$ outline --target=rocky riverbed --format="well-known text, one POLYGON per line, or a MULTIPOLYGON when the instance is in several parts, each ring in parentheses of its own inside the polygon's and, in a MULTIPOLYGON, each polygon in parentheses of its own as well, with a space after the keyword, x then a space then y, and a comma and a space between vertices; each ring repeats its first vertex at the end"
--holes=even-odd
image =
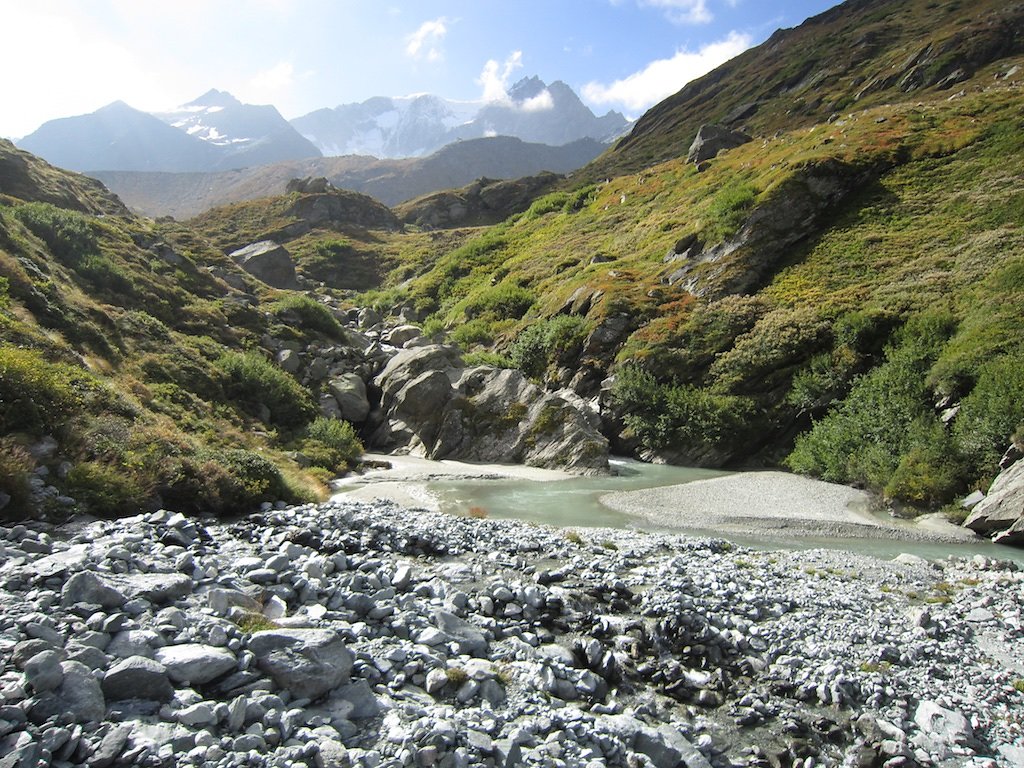
POLYGON ((1024 764, 1023 573, 1011 564, 978 558, 930 563, 908 555, 889 561, 828 551, 768 552, 744 550, 719 540, 600 529, 558 530, 512 521, 480 520, 400 508, 389 502, 345 502, 267 511, 231 522, 200 521, 167 512, 60 528, 33 524, 0 528, 0 768, 46 765, 128 766, 618 766, 622 767, 952 765, 1009 766, 1024 764))

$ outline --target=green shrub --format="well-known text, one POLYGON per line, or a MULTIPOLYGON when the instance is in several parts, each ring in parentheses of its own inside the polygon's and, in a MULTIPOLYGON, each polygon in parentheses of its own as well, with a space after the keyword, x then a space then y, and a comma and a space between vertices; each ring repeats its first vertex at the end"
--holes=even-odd
POLYGON ((517 366, 506 356, 496 353, 483 350, 478 350, 467 353, 462 357, 464 362, 467 367, 483 365, 499 368, 516 368, 517 366))
POLYGON ((1011 438, 1024 423, 1024 359, 1018 355, 1006 355, 987 362, 982 368, 975 387, 963 401, 955 423, 954 434, 958 448, 969 457, 973 473, 978 479, 995 473, 1000 458, 1011 438))
POLYGON ((318 417, 306 427, 303 438, 299 445, 301 452, 309 458, 312 464, 333 471, 341 470, 355 463, 363 453, 364 449, 352 425, 346 421, 318 417))
POLYGON ((267 459, 256 452, 244 449, 217 449, 207 448, 189 456, 178 457, 165 463, 164 476, 157 490, 165 506, 188 513, 242 514, 250 512, 263 502, 280 500, 296 501, 295 494, 277 467, 267 459))
POLYGON ((934 465, 930 446, 936 439, 936 426, 941 429, 933 409, 932 394, 926 383, 927 372, 954 328, 949 315, 938 312, 916 316, 897 335, 882 364, 855 380, 848 396, 807 433, 799 437, 785 463, 794 471, 816 475, 833 482, 862 484, 881 489, 887 486, 905 457, 915 448, 919 449, 908 461, 893 491, 901 496, 928 495, 932 491, 915 490, 917 485, 943 486, 945 482, 910 479, 934 465))
POLYGON ((35 463, 28 451, 23 447, 3 438, 0 442, 0 492, 6 493, 10 498, 8 505, 2 514, 17 513, 25 508, 30 496, 30 487, 29 482, 35 463))
POLYGON ((98 253, 85 253, 74 265, 74 270, 80 275, 89 281, 97 288, 116 294, 128 294, 134 289, 131 279, 108 257, 98 253))
POLYGON ((46 362, 39 353, 33 350, 1 345, 0 350, 0 432, 6 433, 24 431, 39 435, 66 423, 68 416, 82 404, 82 397, 73 384, 87 375, 64 364, 46 362))
POLYGON ((549 319, 536 322, 526 328, 516 339, 509 348, 509 358, 515 366, 531 377, 540 378, 549 365, 567 360, 577 354, 588 333, 589 326, 583 317, 569 315, 558 315, 549 319))
POLYGON ((229 352, 216 361, 215 366, 225 376, 224 389, 227 396, 243 411, 259 418, 262 405, 270 411, 269 423, 291 431, 299 428, 312 419, 316 412, 311 396, 296 380, 272 364, 257 352, 250 351, 245 353, 229 352))
POLYGON ((14 213, 27 228, 46 243, 52 254, 66 263, 74 264, 86 255, 97 252, 98 243, 89 218, 84 214, 60 208, 48 203, 34 202, 20 205, 14 209, 14 213))
POLYGON ((69 472, 66 478, 67 493, 91 514, 106 516, 113 516, 138 512, 149 494, 139 483, 137 478, 123 467, 110 465, 98 462, 87 461, 75 465, 69 472))
POLYGON ((901 458, 884 489, 886 497, 925 507, 935 507, 951 501, 964 486, 966 479, 965 468, 955 445, 941 424, 934 422, 924 422, 911 430, 915 433, 914 444, 901 458))
POLYGON ((534 294, 528 290, 517 285, 506 283, 500 283, 467 300, 464 311, 466 318, 472 319, 482 315, 488 315, 498 319, 519 319, 532 307, 536 300, 534 294))
POLYGON ((305 327, 333 338, 340 338, 344 336, 344 330, 329 308, 306 295, 295 293, 287 296, 271 304, 271 311, 279 317, 290 313, 298 318, 301 324, 305 327))
POLYGON ((706 215, 707 220, 703 232, 703 239, 710 243, 727 239, 737 231, 745 219, 749 210, 753 207, 758 195, 758 190, 747 182, 731 181, 716 194, 709 204, 706 215))
POLYGON ((645 447, 695 452, 703 446, 720 447, 740 443, 756 426, 758 412, 750 398, 716 394, 690 386, 658 382, 654 375, 636 366, 624 366, 616 375, 611 397, 622 414, 624 422, 645 447))

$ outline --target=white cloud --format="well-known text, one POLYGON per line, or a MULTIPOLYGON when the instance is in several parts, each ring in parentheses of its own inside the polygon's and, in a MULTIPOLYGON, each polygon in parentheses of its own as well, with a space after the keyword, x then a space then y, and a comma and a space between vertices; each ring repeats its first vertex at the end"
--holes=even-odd
POLYGON ((522 61, 522 51, 515 51, 501 64, 495 59, 487 61, 480 75, 475 82, 483 87, 482 99, 488 102, 508 100, 507 89, 512 73, 523 66, 522 61))
POLYGON ((687 83, 705 74, 750 47, 752 41, 750 36, 732 31, 725 39, 711 43, 694 52, 683 49, 670 58, 653 61, 642 70, 610 84, 591 82, 582 87, 583 98, 592 105, 615 106, 631 114, 637 114, 679 90, 687 83))
POLYGON ((666 17, 675 24, 702 24, 713 21, 713 16, 707 6, 707 0, 639 0, 640 6, 656 7, 664 10, 666 17))
POLYGON ((520 109, 525 112, 539 112, 549 110, 554 108, 554 101, 549 89, 545 89, 535 96, 524 100, 520 105, 520 109))
POLYGON ((269 68, 258 72, 250 79, 249 86, 259 92, 274 92, 290 87, 295 81, 294 65, 288 61, 282 61, 269 68))
POLYGON ((444 55, 440 44, 447 33, 447 20, 444 16, 436 19, 423 22, 417 30, 406 37, 406 53, 410 58, 432 62, 440 61, 444 55))

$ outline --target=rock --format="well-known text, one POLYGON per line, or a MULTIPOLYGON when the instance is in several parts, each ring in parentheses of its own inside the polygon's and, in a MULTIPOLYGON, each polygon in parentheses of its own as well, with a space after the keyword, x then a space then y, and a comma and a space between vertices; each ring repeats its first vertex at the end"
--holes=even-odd
POLYGON ((276 288, 293 289, 298 287, 294 263, 291 254, 282 246, 271 240, 264 240, 233 251, 228 256, 244 270, 266 284, 276 288))
POLYGON ((437 609, 431 615, 432 621, 438 629, 458 642, 461 653, 479 657, 483 657, 486 653, 488 645, 487 639, 479 628, 465 620, 458 617, 453 614, 443 610, 437 609))
POLYGON ((288 373, 295 374, 301 366, 302 361, 298 352, 288 349, 283 349, 275 354, 275 362, 281 369, 288 373))
POLYGON ((979 502, 965 521, 964 526, 980 534, 989 535, 1005 531, 1006 535, 1000 539, 1000 543, 1011 544, 1024 544, 1024 461, 1016 461, 997 475, 984 499, 979 502))
POLYGON ((697 164, 714 158, 719 152, 737 147, 751 141, 751 137, 744 133, 713 124, 705 124, 700 127, 689 149, 687 161, 697 164))
POLYGON ((106 711, 106 703, 100 684, 87 666, 75 661, 65 661, 61 666, 63 677, 61 685, 57 689, 38 698, 32 707, 31 716, 34 722, 43 722, 52 717, 59 715, 69 715, 73 721, 82 723, 103 721, 106 711))
POLYGON ((100 741, 93 753, 86 762, 87 768, 109 768, 122 753, 134 728, 134 723, 122 723, 110 727, 100 741))
POLYGON ((372 691, 366 680, 357 680, 333 690, 332 697, 336 702, 342 702, 349 710, 345 718, 353 721, 375 717, 381 710, 381 706, 377 697, 372 691))
POLYGON ((973 730, 968 720, 962 713, 941 707, 935 701, 923 700, 918 705, 914 715, 914 722, 926 734, 946 744, 963 744, 970 740, 973 735, 973 730))
POLYGON ((188 643, 159 648, 155 653, 155 660, 165 666, 170 679, 178 683, 201 685, 208 683, 237 668, 237 660, 234 654, 225 649, 202 644, 188 643))
POLYGON ((41 693, 53 690, 62 684, 64 676, 62 667, 63 653, 55 650, 45 650, 35 655, 27 661, 24 667, 24 676, 26 684, 36 693, 41 693))
POLYGON ((361 376, 355 373, 345 373, 330 380, 327 386, 328 391, 338 406, 341 418, 356 423, 361 423, 366 420, 370 410, 370 404, 368 399, 366 386, 361 376))
POLYGON ((326 177, 306 177, 302 178, 294 178, 289 181, 286 186, 286 194, 296 193, 303 194, 321 194, 335 189, 334 187, 326 177))
POLYGON ((191 593, 193 585, 192 579, 184 573, 132 573, 134 574, 112 576, 110 582, 129 599, 135 599, 139 598, 158 604, 181 598, 191 593))
POLYGON ((227 616, 231 608, 239 608, 248 612, 261 613, 261 604, 250 596, 237 590, 214 588, 207 593, 207 600, 210 608, 217 616, 227 616))
POLYGON ((81 571, 71 576, 64 584, 61 595, 61 606, 67 606, 79 603, 88 603, 98 605, 104 608, 121 608, 127 601, 126 596, 90 571, 81 571))
POLYGON ((404 347, 406 343, 421 336, 423 330, 414 325, 401 325, 394 328, 386 334, 385 338, 387 342, 396 347, 404 347))
POLYGON ((273 678, 276 683, 296 697, 315 699, 347 681, 354 659, 341 637, 333 631, 317 629, 280 629, 256 632, 249 638, 248 649, 255 655, 257 666, 273 678))
POLYGON ((155 660, 142 656, 131 656, 119 662, 109 669, 103 677, 102 690, 107 699, 116 701, 135 698, 162 702, 170 700, 174 692, 168 677, 166 667, 155 660))

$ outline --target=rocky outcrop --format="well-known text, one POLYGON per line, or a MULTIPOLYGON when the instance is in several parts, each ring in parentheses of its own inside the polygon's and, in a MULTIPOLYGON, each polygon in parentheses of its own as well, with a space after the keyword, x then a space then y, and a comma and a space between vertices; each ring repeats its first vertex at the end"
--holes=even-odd
POLYGON ((746 294, 755 290, 772 275, 781 261, 795 245, 815 231, 824 215, 834 215, 835 207, 851 193, 879 174, 882 169, 877 167, 862 167, 837 160, 808 162, 770 193, 769 199, 760 201, 736 233, 722 242, 706 246, 698 239, 683 238, 665 259, 669 266, 663 282, 683 289, 696 296, 711 300, 732 294, 746 294))
POLYGON ((381 392, 382 423, 371 439, 371 444, 380 449, 401 450, 436 459, 446 458, 485 462, 506 462, 586 472, 607 470, 607 442, 599 431, 596 418, 557 393, 546 392, 529 381, 520 371, 482 366, 465 368, 455 347, 430 345, 399 351, 374 381, 381 392))
POLYGON ((1001 472, 992 484, 986 497, 975 506, 963 525, 982 535, 992 536, 994 540, 1000 543, 1024 546, 1024 461, 1017 460, 1001 472))
POLYGON ((564 178, 554 173, 544 172, 539 174, 510 180, 498 180, 481 178, 458 190, 445 190, 421 197, 398 206, 396 210, 403 222, 432 229, 465 226, 477 226, 497 223, 525 210, 541 195, 553 189, 564 178))
POLYGON ((294 261, 290 253, 282 246, 271 240, 264 240, 244 247, 229 253, 229 257, 244 270, 266 284, 276 288, 293 289, 297 287, 297 281, 294 261))
POLYGON ((706 124, 700 127, 689 149, 686 161, 698 164, 716 157, 721 151, 735 148, 751 141, 751 137, 743 132, 730 129, 720 125, 706 124))

